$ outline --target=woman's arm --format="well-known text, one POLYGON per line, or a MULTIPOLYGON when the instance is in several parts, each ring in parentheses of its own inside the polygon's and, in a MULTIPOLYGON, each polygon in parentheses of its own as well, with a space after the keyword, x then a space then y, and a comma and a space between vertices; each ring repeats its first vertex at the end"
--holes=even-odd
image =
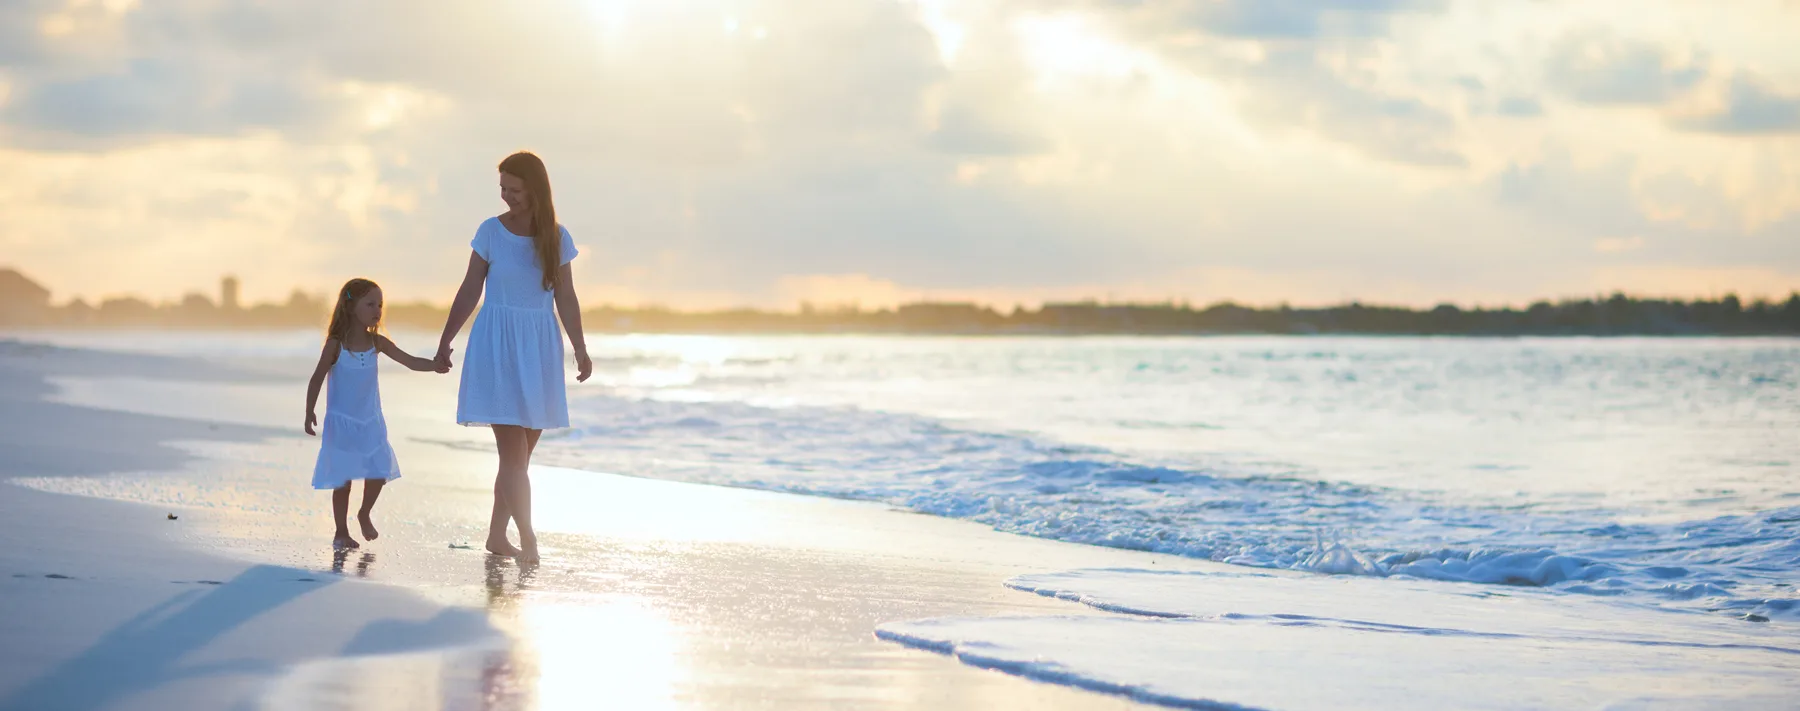
POLYGON ((471 250, 470 260, 463 280, 452 303, 441 338, 436 358, 438 364, 448 368, 449 364, 450 345, 459 333, 468 318, 472 314, 480 300, 489 265, 479 254, 471 250))
POLYGON ((401 349, 384 335, 376 334, 376 344, 381 353, 410 369, 416 371, 433 371, 441 373, 449 372, 450 367, 447 361, 438 361, 410 355, 401 349))
POLYGON ((560 268, 560 272, 556 284, 554 298, 561 321, 574 349, 578 368, 577 381, 584 381, 590 377, 592 370, 592 363, 586 348, 579 301, 573 286, 571 263, 564 263, 560 268))
POLYGON ((315 412, 317 399, 325 379, 337 359, 340 347, 339 341, 334 338, 327 338, 318 362, 308 384, 304 430, 309 435, 316 435, 315 428, 317 421, 315 412))

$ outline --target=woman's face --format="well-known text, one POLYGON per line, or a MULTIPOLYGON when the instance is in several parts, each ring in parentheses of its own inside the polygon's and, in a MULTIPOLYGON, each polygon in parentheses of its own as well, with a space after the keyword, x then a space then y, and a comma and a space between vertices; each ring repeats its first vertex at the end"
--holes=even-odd
POLYGON ((525 183, 522 178, 506 173, 500 173, 500 179, 501 197, 511 212, 522 214, 529 210, 530 202, 525 183))
POLYGON ((374 288, 357 300, 353 308, 353 314, 359 326, 366 329, 376 326, 380 321, 383 308, 383 296, 380 288, 374 288))

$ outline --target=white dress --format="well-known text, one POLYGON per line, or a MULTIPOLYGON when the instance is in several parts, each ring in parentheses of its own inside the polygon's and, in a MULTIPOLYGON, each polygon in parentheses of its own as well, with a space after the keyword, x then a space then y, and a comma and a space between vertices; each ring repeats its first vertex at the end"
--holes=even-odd
MULTIPOLYGON (((497 218, 489 218, 480 225, 470 247, 488 264, 483 303, 474 320, 466 346, 459 392, 457 422, 464 425, 513 425, 534 429, 566 428, 568 424, 565 384, 564 344, 554 305, 554 292, 544 288, 542 269, 531 238, 511 233, 497 218)), ((561 263, 566 264, 578 254, 569 232, 561 226, 561 263)))
POLYGON ((392 480, 400 478, 398 463, 390 443, 380 400, 377 371, 378 349, 358 352, 342 348, 328 375, 326 413, 322 423, 321 445, 313 477, 313 488, 318 489, 337 489, 355 480, 377 479, 392 480))

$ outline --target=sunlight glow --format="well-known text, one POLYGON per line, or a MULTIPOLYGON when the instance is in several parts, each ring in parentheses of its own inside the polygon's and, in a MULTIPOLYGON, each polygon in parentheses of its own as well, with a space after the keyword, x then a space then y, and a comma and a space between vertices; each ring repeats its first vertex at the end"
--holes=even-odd
POLYGON ((629 479, 610 482, 600 481, 593 472, 534 465, 532 469, 535 523, 540 530, 574 534, 681 541, 738 541, 761 540, 788 530, 776 512, 766 507, 744 507, 740 492, 724 489, 699 488, 689 493, 678 511, 645 508, 638 497, 618 497, 618 492, 666 485, 659 482, 629 479))
POLYGON ((631 21, 633 7, 636 3, 631 0, 584 0, 583 4, 594 22, 598 25, 601 38, 605 40, 616 40, 622 35, 631 21))
POLYGON ((933 36, 937 46, 941 61, 947 66, 953 65, 966 37, 966 27, 949 19, 945 11, 947 0, 913 0, 917 7, 920 21, 933 36))
POLYGON ((1038 73, 1040 87, 1065 79, 1085 76, 1122 77, 1150 67, 1153 63, 1146 54, 1096 32, 1084 18, 1074 15, 1023 18, 1015 22, 1013 28, 1021 42, 1026 61, 1038 73))
POLYGON ((584 596, 577 599, 535 598, 522 607, 523 638, 533 650, 538 673, 537 709, 592 709, 600 699, 613 708, 648 709, 676 708, 675 688, 681 679, 679 628, 655 608, 637 597, 600 601, 584 596))

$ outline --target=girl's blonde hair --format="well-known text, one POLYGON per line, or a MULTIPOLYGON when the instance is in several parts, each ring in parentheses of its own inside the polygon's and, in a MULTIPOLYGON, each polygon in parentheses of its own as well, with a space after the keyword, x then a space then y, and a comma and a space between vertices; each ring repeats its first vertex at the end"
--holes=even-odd
MULTIPOLYGON (((363 278, 353 278, 344 284, 340 290, 334 307, 327 331, 328 338, 338 340, 341 344, 345 341, 349 332, 355 325, 353 310, 355 303, 372 291, 380 287, 371 280, 363 278)), ((367 331, 372 334, 380 330, 379 316, 377 323, 370 326, 367 331)))
POLYGON ((542 271, 542 283, 545 290, 552 290, 558 281, 562 262, 560 251, 561 245, 560 230, 556 218, 550 183, 545 165, 539 157, 529 151, 520 151, 509 156, 498 164, 499 172, 517 177, 525 183, 532 220, 532 238, 542 271))

